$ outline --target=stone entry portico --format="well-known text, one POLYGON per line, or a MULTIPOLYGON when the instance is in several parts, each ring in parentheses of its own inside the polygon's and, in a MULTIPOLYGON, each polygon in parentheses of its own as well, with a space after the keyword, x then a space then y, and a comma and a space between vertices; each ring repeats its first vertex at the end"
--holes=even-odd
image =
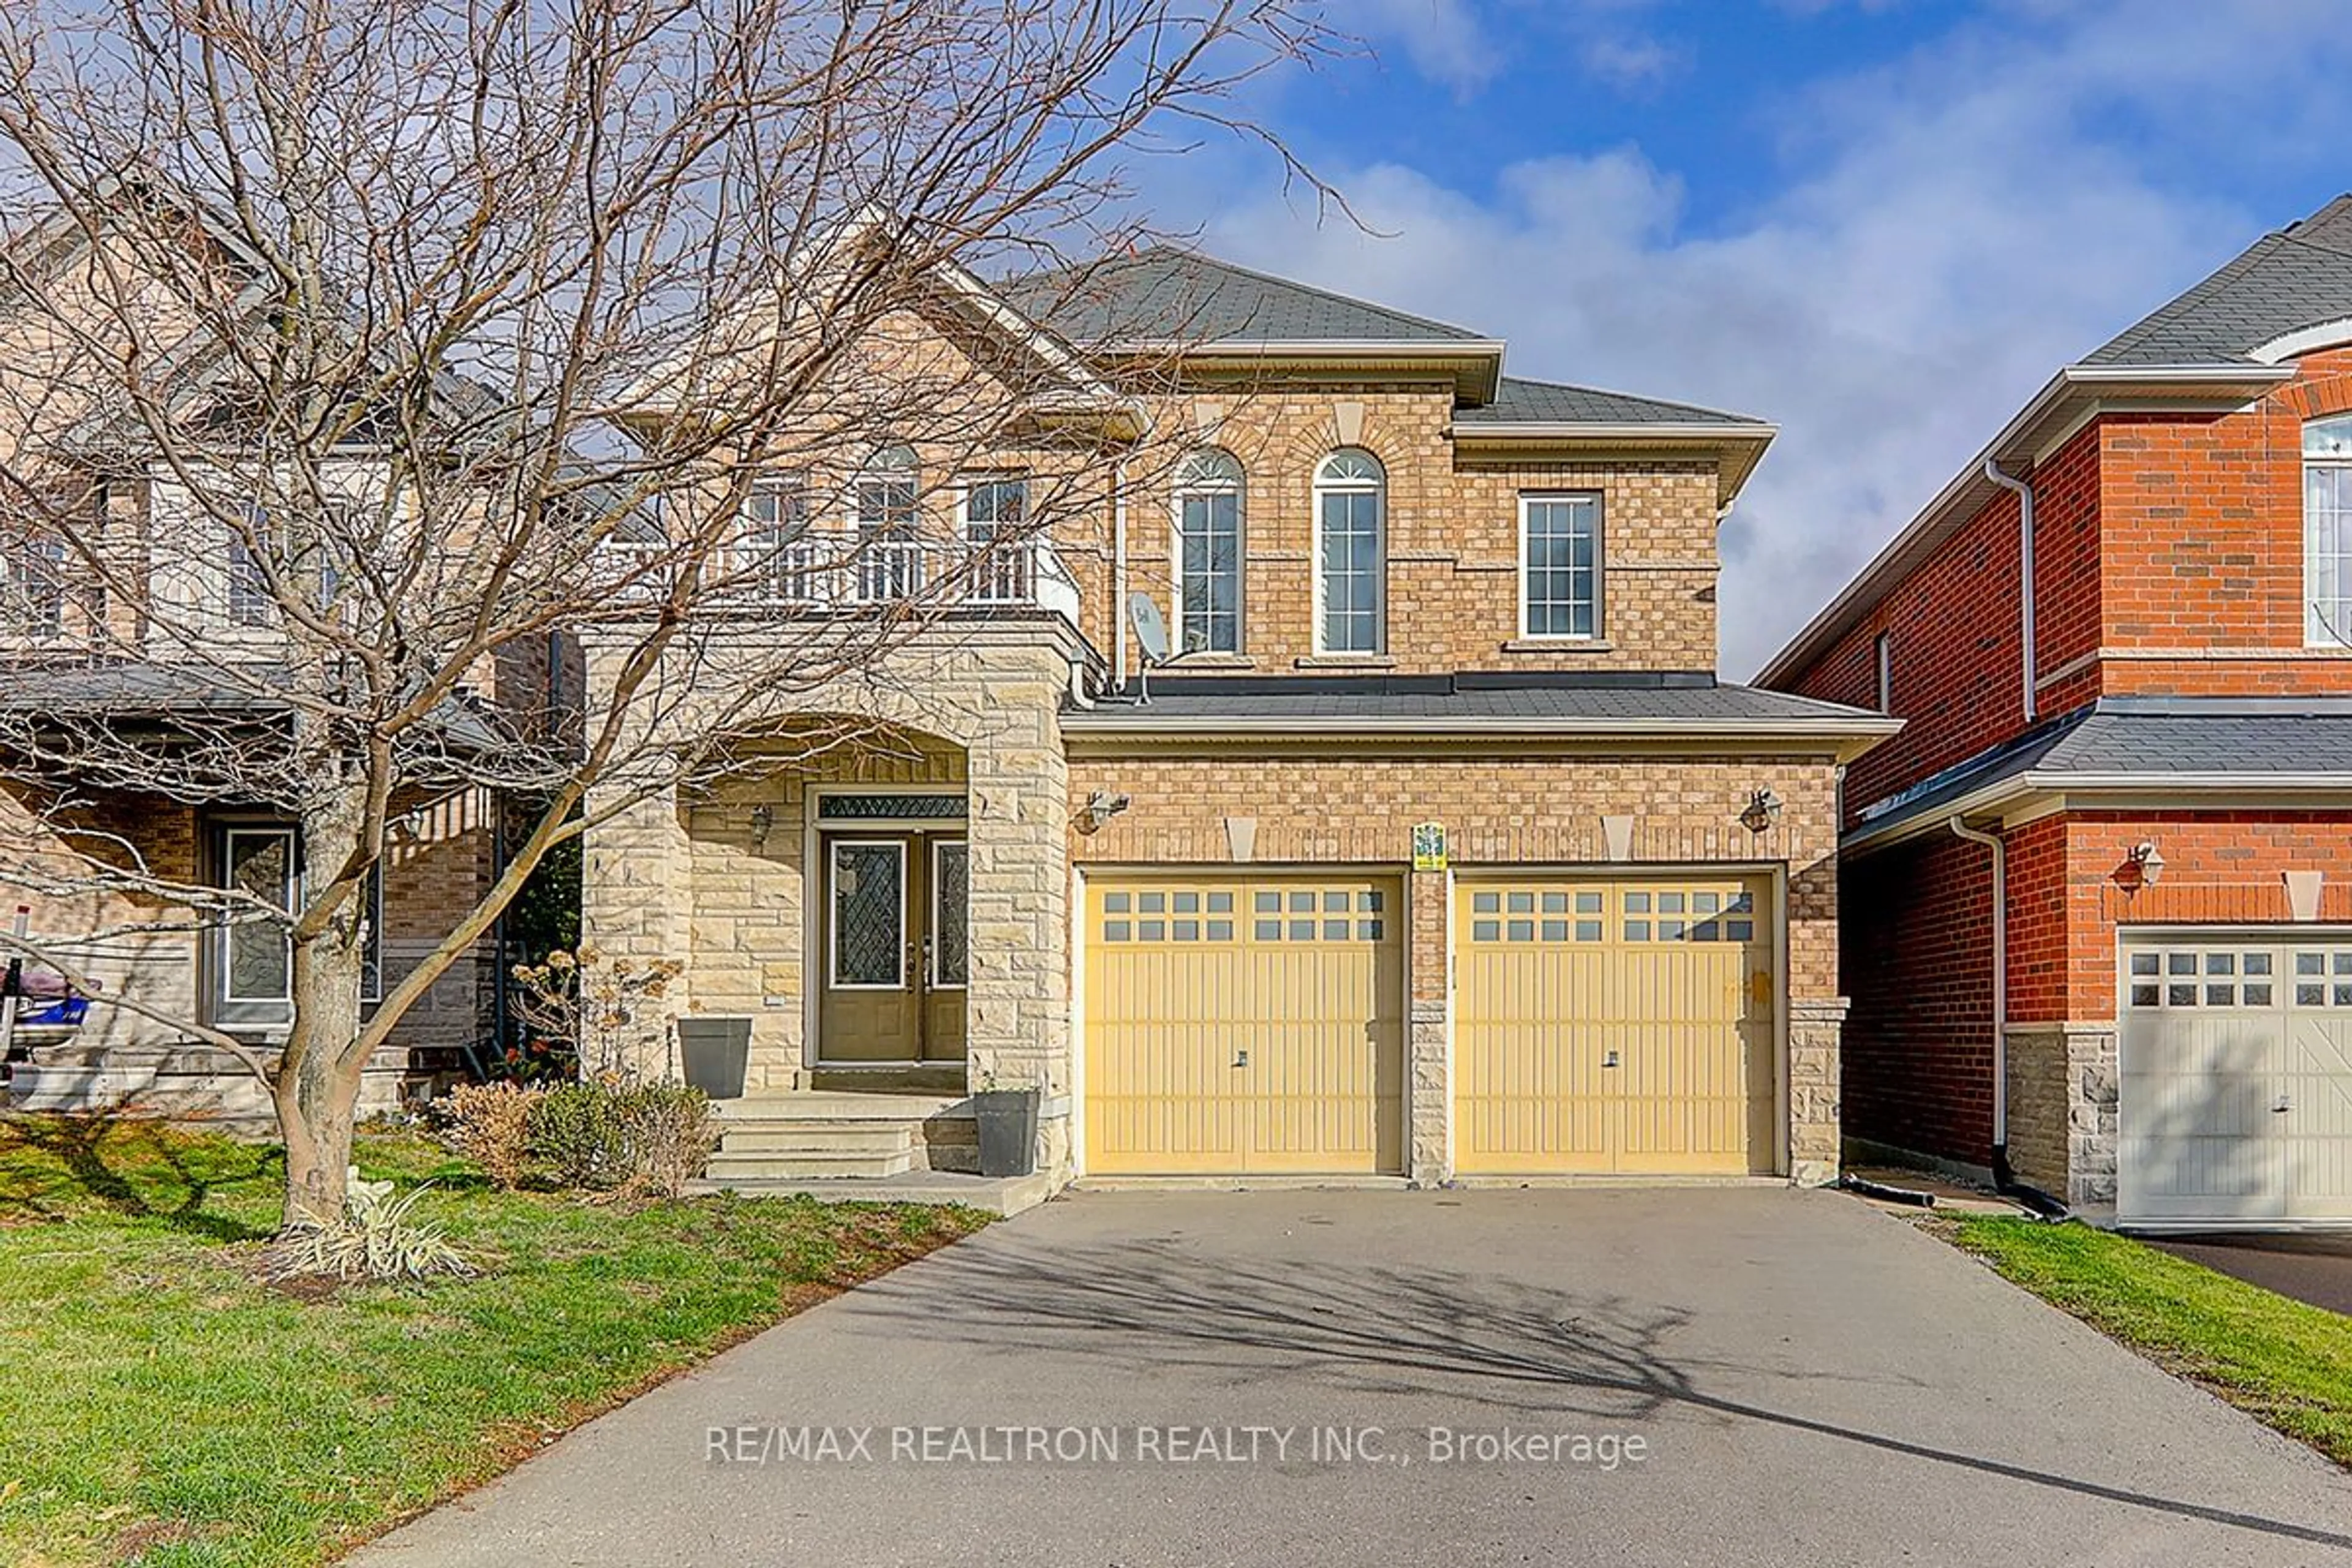
POLYGON ((618 780, 589 802, 591 815, 614 810, 590 832, 583 870, 583 942, 632 961, 676 960, 686 967, 664 1011, 631 1021, 632 1047, 648 1070, 674 1070, 675 1020, 683 1015, 751 1019, 747 1099, 805 1094, 823 1054, 811 1000, 824 934, 814 846, 818 805, 829 791, 960 793, 967 840, 969 976, 965 995, 966 1087, 1033 1087, 1043 1090, 1037 1167, 1059 1180, 1069 1171, 1070 1066, 1066 771, 1058 715, 1084 645, 1058 620, 949 624, 925 631, 860 679, 768 697, 728 686, 708 662, 695 670, 690 696, 664 713, 662 734, 700 740, 714 732, 742 737, 723 776, 686 795, 670 788, 631 800, 618 780))

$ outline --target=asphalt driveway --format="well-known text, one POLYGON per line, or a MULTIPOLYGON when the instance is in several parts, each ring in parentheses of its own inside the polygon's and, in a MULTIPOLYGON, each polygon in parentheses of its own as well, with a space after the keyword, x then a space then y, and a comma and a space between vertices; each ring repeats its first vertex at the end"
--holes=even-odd
POLYGON ((2352 1560, 2352 1482, 2332 1466, 2149 1365, 1895 1218, 1832 1192, 1730 1190, 1080 1194, 1048 1205, 802 1316, 566 1438, 512 1475, 361 1553, 366 1568, 593 1563, 917 1568, 924 1564, 1144 1565, 1830 1564, 2298 1564, 2352 1560))
POLYGON ((2352 1237, 2338 1233, 2311 1235, 2294 1234, 2233 1233, 2141 1237, 2161 1249, 2258 1286, 2340 1313, 2352 1314, 2352 1237))

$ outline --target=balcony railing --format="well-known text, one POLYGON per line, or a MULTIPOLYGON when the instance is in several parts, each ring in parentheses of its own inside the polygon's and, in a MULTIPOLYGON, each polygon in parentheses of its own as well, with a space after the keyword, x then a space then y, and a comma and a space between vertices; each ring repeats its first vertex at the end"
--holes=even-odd
POLYGON ((904 605, 931 608, 1037 608, 1059 613, 1076 624, 1077 588, 1049 543, 1041 540, 986 543, 929 540, 846 540, 839 537, 806 536, 782 546, 754 580, 764 577, 766 593, 752 592, 779 607, 809 611, 852 611, 904 605))
MULTIPOLYGON (((1049 542, 1040 538, 1003 541, 926 538, 872 538, 835 532, 808 532, 774 546, 738 548, 726 563, 724 601, 730 608, 797 614, 856 613, 902 607, 919 612, 1042 610, 1077 624, 1079 597, 1076 583, 1049 542)), ((665 553, 660 547, 638 548, 633 597, 656 593, 665 553)))

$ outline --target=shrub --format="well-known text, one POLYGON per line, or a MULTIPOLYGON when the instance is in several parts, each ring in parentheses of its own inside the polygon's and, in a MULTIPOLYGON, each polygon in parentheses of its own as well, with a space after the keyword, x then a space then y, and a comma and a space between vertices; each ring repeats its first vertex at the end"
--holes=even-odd
POLYGON ((631 1167, 627 1185, 634 1195, 665 1198, 677 1197, 685 1184, 701 1175, 718 1139, 706 1093, 681 1084, 652 1084, 625 1091, 627 1104, 625 1113, 631 1167))
POLYGON ((362 1182, 352 1174, 341 1215, 292 1226, 273 1242, 265 1254, 265 1271, 276 1280, 315 1275, 345 1279, 422 1279, 439 1275, 469 1276, 476 1270, 444 1237, 438 1228, 414 1218, 413 1210, 427 1188, 420 1185, 400 1198, 393 1198, 393 1184, 362 1182))
POLYGON ((627 1177, 627 1154, 619 1089, 610 1083, 592 1080, 557 1086, 536 1094, 527 1112, 528 1143, 530 1153, 544 1163, 555 1183, 571 1189, 604 1190, 620 1185, 627 1177))
POLYGON ((701 1173, 716 1140, 707 1098, 700 1090, 675 1083, 631 1084, 614 1078, 603 1078, 548 1089, 531 1096, 528 1122, 530 1149, 561 1185, 612 1194, 625 1197, 672 1197, 701 1173))
POLYGON ((458 1086, 450 1093, 444 1107, 452 1145, 480 1166, 496 1188, 511 1191, 519 1186, 528 1173, 530 1159, 530 1120, 535 1102, 542 1093, 509 1080, 458 1086))

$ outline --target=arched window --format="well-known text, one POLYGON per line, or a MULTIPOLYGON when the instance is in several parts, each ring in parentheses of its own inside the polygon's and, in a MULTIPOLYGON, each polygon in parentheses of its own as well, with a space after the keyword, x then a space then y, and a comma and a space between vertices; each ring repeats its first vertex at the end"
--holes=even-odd
POLYGON ((2352 647, 2352 414, 2313 420, 2304 426, 2305 561, 2307 643, 2313 646, 2352 647))
POLYGON ((1177 470, 1174 504, 1178 644, 1181 652, 1240 652, 1244 476, 1241 465, 1227 452, 1211 448, 1188 457, 1177 470))
POLYGON ((1317 652, 1331 654, 1378 654, 1383 649, 1385 475, 1379 460, 1362 449, 1348 448, 1332 453, 1319 467, 1315 479, 1317 652))

